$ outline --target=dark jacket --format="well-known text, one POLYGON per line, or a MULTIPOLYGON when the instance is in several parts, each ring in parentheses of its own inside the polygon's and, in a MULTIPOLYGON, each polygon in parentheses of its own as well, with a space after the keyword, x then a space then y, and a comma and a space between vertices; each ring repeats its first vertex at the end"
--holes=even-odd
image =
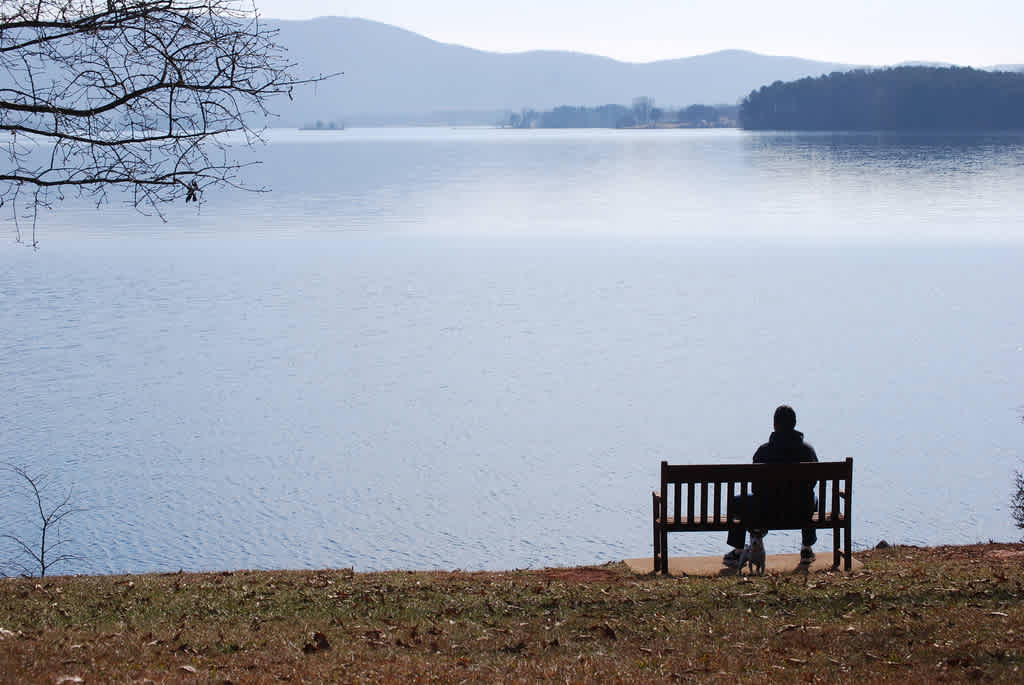
MULTIPOLYGON (((762 510, 780 516, 795 515, 802 516, 809 515, 814 508, 814 481, 795 485, 795 488, 769 488, 767 492, 755 484, 754 493, 758 496, 762 510)), ((771 434, 769 441, 758 448, 753 457, 753 463, 779 463, 818 462, 817 456, 813 447, 803 441, 803 434, 799 431, 776 431, 771 434)))
POLYGON ((803 433, 795 430, 789 431, 776 431, 771 434, 768 442, 760 446, 755 453, 753 459, 753 463, 780 463, 813 462, 818 461, 815 451, 812 446, 803 441, 803 433))

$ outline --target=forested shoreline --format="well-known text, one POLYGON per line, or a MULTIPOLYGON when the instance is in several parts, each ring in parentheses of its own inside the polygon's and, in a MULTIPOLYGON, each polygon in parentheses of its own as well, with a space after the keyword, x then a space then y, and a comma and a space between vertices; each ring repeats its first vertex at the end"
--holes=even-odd
POLYGON ((525 108, 520 112, 509 113, 502 126, 512 128, 702 128, 735 127, 739 109, 738 105, 721 105, 713 106, 697 104, 676 110, 656 107, 653 98, 642 97, 634 99, 632 106, 611 104, 594 107, 562 105, 548 111, 537 111, 525 108))
POLYGON ((742 102, 739 113, 740 127, 750 130, 1007 130, 1024 128, 1024 73, 983 71, 971 68, 897 67, 885 69, 841 72, 783 83, 778 81, 750 93, 742 102))

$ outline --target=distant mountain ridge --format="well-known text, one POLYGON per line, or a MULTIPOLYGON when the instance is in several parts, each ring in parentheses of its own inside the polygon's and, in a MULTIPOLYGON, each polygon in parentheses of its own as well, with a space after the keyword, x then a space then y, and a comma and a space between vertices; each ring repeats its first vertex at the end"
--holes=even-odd
POLYGON ((289 58, 297 63, 296 75, 344 71, 344 76, 295 93, 295 100, 272 103, 279 116, 274 125, 301 126, 317 121, 344 123, 493 123, 505 112, 529 108, 544 110, 561 105, 586 106, 629 104, 634 96, 652 96, 660 106, 678 107, 694 104, 736 104, 751 91, 777 81, 787 81, 852 69, 855 65, 767 55, 740 50, 726 50, 709 54, 648 63, 629 63, 595 55, 555 51, 496 53, 439 42, 395 26, 358 18, 326 17, 303 21, 267 20, 267 24, 279 29, 278 42, 289 50, 289 58))
POLYGON ((766 56, 739 50, 728 50, 705 55, 648 63, 626 63, 605 57, 571 52, 541 51, 506 54, 441 43, 397 27, 358 18, 326 17, 304 21, 273 20, 266 22, 279 30, 278 39, 298 66, 296 73, 304 75, 344 71, 344 76, 296 94, 294 102, 275 103, 282 125, 301 125, 314 120, 405 119, 438 112, 503 112, 522 108, 549 109, 562 104, 594 106, 612 103, 628 104, 634 96, 651 96, 664 106, 683 106, 696 103, 734 104, 754 89, 773 82, 849 69, 850 65, 786 57, 766 56))

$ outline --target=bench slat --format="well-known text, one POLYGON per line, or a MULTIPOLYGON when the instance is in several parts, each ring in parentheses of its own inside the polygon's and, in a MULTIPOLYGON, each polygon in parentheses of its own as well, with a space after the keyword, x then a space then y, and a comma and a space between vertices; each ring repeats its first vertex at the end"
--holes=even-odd
MULTIPOLYGON (((684 517, 677 519, 673 517, 668 518, 665 525, 672 527, 690 527, 697 529, 703 526, 708 525, 714 526, 719 525, 726 526, 730 524, 730 519, 726 516, 722 516, 716 519, 710 518, 703 519, 699 518, 691 519, 684 517)), ((840 513, 837 519, 833 519, 833 511, 826 511, 823 519, 817 512, 813 513, 809 521, 802 520, 798 521, 791 521, 796 526, 802 526, 808 523, 815 525, 820 524, 822 528, 830 528, 834 523, 845 521, 845 515, 840 513)), ((734 522, 739 522, 738 518, 734 522)))
POLYGON ((832 485, 832 491, 831 506, 833 511, 839 511, 840 502, 839 493, 839 483, 835 481, 832 485))
MULTIPOLYGON (((818 507, 818 511, 819 515, 823 515, 826 507, 826 487, 827 483, 824 479, 819 482, 818 507)), ((832 508, 836 511, 836 506, 832 508)))
POLYGON ((694 505, 695 493, 695 483, 689 482, 687 485, 687 519, 692 521, 694 518, 694 513, 695 509, 694 505))
POLYGON ((702 481, 701 485, 700 506, 700 517, 702 521, 708 520, 708 483, 702 481))
POLYGON ((714 519, 716 520, 720 518, 721 514, 721 483, 716 481, 714 484, 714 519))
POLYGON ((680 481, 684 482, 745 481, 779 481, 809 479, 818 480, 822 479, 845 478, 851 474, 846 462, 804 462, 803 463, 769 464, 666 465, 666 477, 669 482, 680 481))
POLYGON ((681 508, 682 504, 681 499, 681 492, 682 482, 676 482, 674 489, 674 509, 675 517, 678 521, 682 516, 682 512, 681 508))

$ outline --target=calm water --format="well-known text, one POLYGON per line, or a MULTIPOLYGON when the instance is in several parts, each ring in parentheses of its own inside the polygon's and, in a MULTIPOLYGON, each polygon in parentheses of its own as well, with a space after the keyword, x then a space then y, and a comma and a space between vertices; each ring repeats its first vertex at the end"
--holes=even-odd
MULTIPOLYGON (((39 252, 0 243, 0 458, 56 473, 86 509, 66 529, 83 558, 65 571, 123 572, 271 567, 512 568, 595 563, 650 554, 650 498, 660 462, 746 462, 769 433, 773 408, 788 401, 822 459, 855 458, 855 547, 891 542, 930 544, 1017 539, 1008 508, 1014 468, 1024 468, 1024 287, 1024 136, 759 135, 734 132, 422 130, 276 131, 247 180, 273 193, 210 195, 201 211, 171 207, 167 225, 115 206, 99 211, 69 203, 41 220, 39 252)), ((2 527, 30 535, 23 496, 2 482, 2 527)), ((671 553, 721 553, 725 535, 672 537, 671 553)), ((771 552, 796 550, 794 534, 777 532, 766 540, 771 552)))

